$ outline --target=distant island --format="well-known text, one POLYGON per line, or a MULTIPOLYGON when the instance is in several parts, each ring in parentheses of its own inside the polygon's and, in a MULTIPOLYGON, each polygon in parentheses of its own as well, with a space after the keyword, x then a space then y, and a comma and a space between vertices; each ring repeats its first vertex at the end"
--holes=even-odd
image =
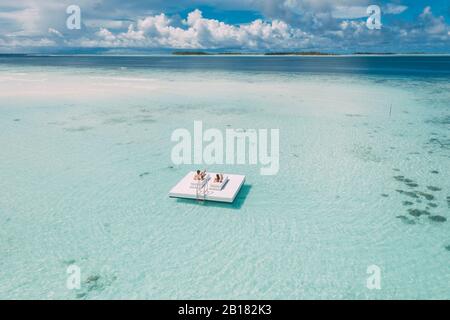
POLYGON ((22 53, 0 53, 0 57, 24 57, 28 56, 28 54, 22 53))
POLYGON ((301 56, 305 55, 310 56, 323 56, 338 55, 334 53, 329 53, 312 51, 309 51, 305 52, 268 52, 263 54, 268 56, 275 55, 290 55, 301 56))
POLYGON ((387 52, 382 52, 384 53, 378 52, 356 52, 352 54, 357 55, 394 55, 397 53, 387 52))
POLYGON ((175 51, 177 52, 172 52, 173 55, 211 55, 210 53, 198 51, 175 51))
POLYGON ((186 56, 184 55, 203 55, 201 56, 208 55, 255 55, 278 56, 282 55, 286 56, 290 55, 301 56, 321 56, 338 55, 334 53, 314 52, 316 51, 304 52, 217 52, 195 51, 175 51, 171 53, 174 55, 186 56))
POLYGON ((174 51, 171 55, 188 56, 210 56, 233 55, 248 55, 271 56, 325 56, 360 55, 422 55, 427 53, 421 52, 409 52, 405 53, 383 52, 365 52, 343 53, 333 53, 314 51, 296 52, 298 51, 290 52, 283 52, 285 51, 277 52, 218 52, 196 51, 174 51))
MULTIPOLYGON (((369 55, 378 56, 413 55, 449 55, 449 53, 438 53, 416 52, 365 52, 361 51, 350 53, 338 53, 314 51, 294 51, 254 52, 237 52, 229 51, 231 52, 197 51, 177 51, 167 52, 160 53, 155 53, 158 54, 180 56, 352 56, 371 56, 369 55)), ((52 55, 79 56, 85 54, 103 56, 120 56, 120 54, 109 54, 104 52, 96 54, 88 53, 73 52, 60 53, 62 52, 48 53, 0 53, 0 57, 5 58, 34 57, 39 56, 43 57, 52 55)), ((148 54, 152 56, 152 53, 148 54)))

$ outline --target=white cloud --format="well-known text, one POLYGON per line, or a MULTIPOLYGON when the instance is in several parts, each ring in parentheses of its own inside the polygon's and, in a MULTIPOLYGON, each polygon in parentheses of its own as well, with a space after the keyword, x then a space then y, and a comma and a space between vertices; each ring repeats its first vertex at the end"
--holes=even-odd
POLYGON ((106 41, 114 41, 116 38, 110 31, 105 28, 100 28, 100 30, 95 34, 99 37, 105 40, 106 41))
POLYGON ((386 14, 391 14, 395 15, 400 14, 407 10, 409 8, 406 6, 402 5, 398 5, 390 3, 388 3, 385 7, 384 5, 382 12, 386 14))
POLYGON ((57 30, 53 28, 49 28, 48 31, 49 33, 58 37, 63 37, 63 35, 57 30))
POLYGON ((368 16, 367 11, 367 6, 338 6, 333 10, 332 15, 333 17, 339 19, 355 19, 359 18, 366 17, 368 16))
POLYGON ((0 12, 0 20, 5 20, 10 22, 13 27, 11 34, 20 35, 31 35, 35 34, 39 32, 38 22, 39 16, 39 11, 38 7, 31 7, 27 8, 22 8, 14 10, 7 12, 0 12))
POLYGON ((4 39, 0 38, 0 47, 5 47, 14 49, 15 48, 19 48, 40 47, 50 47, 56 45, 56 44, 53 40, 46 38, 37 39, 25 38, 14 38, 4 39))
POLYGON ((183 21, 185 28, 171 26, 171 20, 164 14, 146 17, 137 21, 136 26, 132 23, 126 32, 121 32, 116 34, 105 28, 101 28, 96 34, 98 40, 83 40, 83 45, 110 47, 157 47, 191 49, 238 48, 246 48, 251 49, 300 47, 307 44, 311 36, 297 28, 292 28, 283 21, 275 20, 271 22, 265 22, 259 19, 247 24, 235 26, 213 19, 204 18, 200 10, 195 10, 188 14, 187 19, 183 21))
POLYGON ((445 20, 443 16, 435 17, 432 12, 430 6, 426 6, 420 16, 421 21, 425 24, 424 25, 425 30, 428 34, 435 35, 443 34, 448 33, 449 27, 446 25, 445 20))
POLYGON ((93 28, 97 28, 95 29, 101 28, 116 29, 120 29, 128 26, 130 22, 130 21, 125 20, 121 20, 101 19, 84 19, 83 22, 84 23, 86 27, 93 28))

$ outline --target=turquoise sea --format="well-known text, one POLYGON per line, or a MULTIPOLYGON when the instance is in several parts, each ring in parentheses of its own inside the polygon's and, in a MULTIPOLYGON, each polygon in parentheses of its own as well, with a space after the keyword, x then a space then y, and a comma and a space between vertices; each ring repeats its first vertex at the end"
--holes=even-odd
POLYGON ((417 299, 450 299, 450 56, 266 57, 198 57, 0 56, 0 299, 417 299), (193 130, 194 120, 202 120, 205 128, 280 129, 280 172, 274 176, 262 176, 255 165, 233 165, 209 166, 207 170, 246 174, 246 183, 233 205, 172 199, 166 194, 194 165, 174 165, 171 160, 171 133, 178 128, 193 130), (366 285, 368 266, 379 266, 382 288, 370 290, 366 285), (81 289, 67 288, 67 267, 76 265, 81 273, 81 289))

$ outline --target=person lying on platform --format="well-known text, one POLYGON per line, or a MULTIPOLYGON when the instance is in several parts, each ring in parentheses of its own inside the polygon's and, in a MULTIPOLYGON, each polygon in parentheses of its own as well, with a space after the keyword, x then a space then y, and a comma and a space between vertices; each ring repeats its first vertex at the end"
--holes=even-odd
POLYGON ((222 183, 223 181, 223 174, 216 174, 214 181, 216 183, 222 183))
POLYGON ((196 180, 200 181, 205 179, 206 175, 206 168, 205 170, 201 172, 200 170, 197 170, 195 175, 194 176, 194 180, 196 180))

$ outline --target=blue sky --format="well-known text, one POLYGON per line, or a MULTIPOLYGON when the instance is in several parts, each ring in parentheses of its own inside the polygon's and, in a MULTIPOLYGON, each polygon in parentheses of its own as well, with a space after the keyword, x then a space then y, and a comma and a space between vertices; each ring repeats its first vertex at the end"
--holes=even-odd
POLYGON ((433 52, 450 53, 450 2, 439 0, 277 0, 153 0, 129 1, 115 0, 2 0, 0 4, 0 52, 12 53, 33 52, 155 52, 169 50, 203 50, 252 52, 263 51, 320 51, 344 53, 355 52, 433 52), (66 25, 66 8, 70 5, 78 5, 81 10, 81 30, 69 30, 66 25), (366 25, 367 15, 366 10, 369 5, 378 5, 381 9, 381 30, 370 30, 366 25))

